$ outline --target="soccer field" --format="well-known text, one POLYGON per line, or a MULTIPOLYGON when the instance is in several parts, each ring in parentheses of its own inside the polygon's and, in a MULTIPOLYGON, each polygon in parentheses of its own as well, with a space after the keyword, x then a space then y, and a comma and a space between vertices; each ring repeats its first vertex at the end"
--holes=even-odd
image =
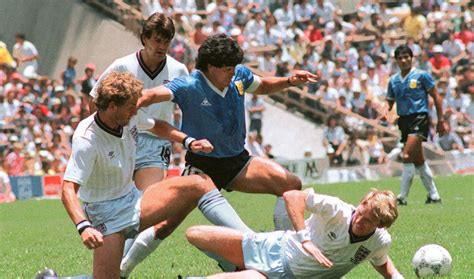
MULTIPOLYGON (((450 252, 453 259, 453 268, 450 278, 474 278, 474 176, 461 176, 437 177, 436 181, 444 203, 438 205, 425 205, 426 192, 418 177, 414 180, 407 207, 399 207, 399 218, 390 229, 393 240, 390 254, 396 266, 408 278, 415 278, 411 265, 411 259, 418 248, 425 244, 434 243, 442 245, 450 252)), ((57 271, 60 276, 67 276, 91 273, 92 253, 83 246, 75 229, 59 200, 31 200, 0 205, 0 278, 32 278, 38 270, 47 266, 57 271)), ((134 270, 132 278, 176 278, 180 275, 208 275, 220 271, 215 263, 187 242, 184 235, 185 229, 194 224, 209 224, 196 209, 173 234, 148 258, 134 270)), ((267 195, 253 195, 232 192, 224 194, 246 223, 256 231, 269 231, 273 229, 272 216, 275 197, 267 195)), ((336 196, 355 205, 372 186, 381 189, 390 189, 398 194, 399 180, 394 178, 375 182, 368 182, 322 185, 313 185, 317 192, 336 196)), ((376 278, 380 277, 367 262, 352 270, 345 278, 376 278)))

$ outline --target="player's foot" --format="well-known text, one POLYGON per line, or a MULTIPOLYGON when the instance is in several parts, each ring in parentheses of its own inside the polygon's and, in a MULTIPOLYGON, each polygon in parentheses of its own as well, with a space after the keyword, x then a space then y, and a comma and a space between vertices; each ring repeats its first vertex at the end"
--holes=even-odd
POLYGON ((428 196, 425 202, 425 204, 434 204, 441 203, 441 199, 432 199, 432 198, 428 196))
POLYGON ((407 206, 407 204, 408 204, 406 200, 398 197, 397 199, 397 203, 398 205, 407 206))

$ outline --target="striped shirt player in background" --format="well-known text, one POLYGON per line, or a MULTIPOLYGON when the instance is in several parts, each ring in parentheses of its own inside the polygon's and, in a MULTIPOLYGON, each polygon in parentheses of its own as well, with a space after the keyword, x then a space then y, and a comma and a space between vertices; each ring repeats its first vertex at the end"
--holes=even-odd
POLYGON ((207 38, 199 48, 196 63, 196 70, 189 76, 176 79, 165 85, 148 91, 139 101, 139 106, 145 107, 158 102, 173 100, 182 109, 182 130, 190 136, 187 141, 191 142, 196 138, 206 138, 213 144, 214 148, 210 154, 188 150, 186 157, 186 168, 183 174, 196 173, 206 173, 211 177, 218 188, 249 193, 266 193, 276 195, 277 201, 274 217, 276 229, 284 229, 291 228, 291 223, 288 218, 282 196, 285 191, 296 189, 301 189, 301 180, 274 161, 261 157, 251 157, 244 147, 246 135, 245 114, 245 92, 259 95, 279 92, 289 87, 315 81, 319 77, 306 71, 296 71, 291 77, 259 77, 255 75, 246 67, 240 64, 243 59, 243 52, 236 41, 224 34, 217 34, 207 38))
MULTIPOLYGON (((93 278, 118 278, 120 274, 120 263, 122 259, 125 240, 150 227, 171 218, 183 218, 197 206, 204 196, 218 192, 210 178, 203 174, 186 177, 177 177, 161 181, 150 186, 143 193, 136 188, 132 179, 135 165, 135 157, 138 129, 150 129, 160 137, 167 135, 168 139, 181 142, 187 135, 178 131, 169 132, 158 129, 158 125, 147 115, 146 110, 137 111, 136 105, 142 89, 142 84, 129 73, 111 72, 103 78, 97 89, 94 101, 98 111, 80 122, 73 136, 72 153, 63 179, 62 200, 68 214, 76 226, 84 245, 90 249, 94 249, 93 264, 93 278), (80 205, 79 199, 83 201, 84 209, 80 205)), ((207 140, 197 140, 193 147, 203 152, 210 152, 213 147, 207 140)), ((231 207, 223 198, 215 212, 209 212, 214 216, 231 207)))
POLYGON ((387 95, 388 111, 385 112, 385 117, 392 108, 395 103, 397 104, 398 124, 401 134, 401 141, 404 145, 402 153, 403 167, 400 189, 400 193, 397 198, 398 205, 407 205, 407 198, 415 172, 418 171, 422 182, 428 193, 426 203, 439 203, 441 200, 433 179, 433 175, 431 169, 425 161, 423 151, 422 142, 427 140, 429 131, 428 100, 428 95, 433 98, 438 118, 437 131, 441 136, 446 132, 443 123, 442 100, 436 89, 434 80, 430 74, 426 72, 413 67, 413 51, 406 45, 401 45, 396 48, 394 54, 395 58, 400 69, 400 73, 393 75, 390 79, 388 86, 387 95))
POLYGON ((212 252, 222 256, 246 271, 220 274, 208 278, 341 278, 351 270, 365 260, 369 260, 375 269, 386 278, 398 279, 405 278, 397 270, 388 254, 391 241, 391 237, 387 230, 397 218, 398 214, 395 195, 390 191, 380 191, 374 189, 364 197, 357 208, 340 200, 339 198, 316 194, 312 188, 303 191, 294 190, 283 193, 289 215, 296 230, 279 231, 267 233, 243 233, 236 230, 217 226, 195 226, 188 229, 186 233, 188 240, 199 249, 212 252), (304 217, 305 210, 312 214, 305 222, 304 217))
MULTIPOLYGON (((175 33, 175 27, 171 18, 159 13, 154 13, 143 22, 140 39, 144 48, 133 53, 115 60, 105 71, 90 93, 91 97, 95 97, 97 87, 103 77, 112 71, 123 72, 130 72, 134 77, 142 82, 145 89, 156 87, 183 75, 188 75, 188 71, 185 65, 179 62, 167 54, 169 48, 175 33)), ((134 174, 133 178, 138 189, 144 191, 151 185, 164 179, 167 175, 167 170, 169 166, 171 153, 171 143, 167 140, 160 138, 147 130, 138 132, 138 142, 134 174)), ((182 220, 180 215, 176 219, 167 219, 166 226, 160 224, 143 232, 134 239, 128 239, 125 246, 124 257, 122 264, 122 276, 127 277, 136 265, 142 261, 158 247, 159 243, 169 235, 179 224, 178 220, 182 220)), ((172 123, 173 103, 167 102, 148 107, 148 114, 157 119, 172 123)), ((92 102, 91 111, 95 110, 92 102)))

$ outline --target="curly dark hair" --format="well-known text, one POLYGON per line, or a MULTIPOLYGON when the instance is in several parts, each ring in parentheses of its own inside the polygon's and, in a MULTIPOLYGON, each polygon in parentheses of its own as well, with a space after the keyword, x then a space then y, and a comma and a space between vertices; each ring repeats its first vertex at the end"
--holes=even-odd
POLYGON ((240 64, 243 60, 243 51, 235 40, 228 36, 222 33, 220 33, 208 37, 199 48, 198 53, 196 60, 196 68, 202 71, 207 71, 209 64, 216 67, 233 66, 240 64))
POLYGON ((159 13, 155 13, 150 16, 143 22, 140 37, 143 46, 143 37, 151 38, 154 32, 162 39, 171 41, 175 34, 175 27, 172 19, 163 14, 159 13))
POLYGON ((405 53, 409 54, 410 57, 413 57, 413 53, 411 49, 408 45, 404 44, 399 46, 395 49, 394 54, 395 59, 397 59, 400 55, 405 53))

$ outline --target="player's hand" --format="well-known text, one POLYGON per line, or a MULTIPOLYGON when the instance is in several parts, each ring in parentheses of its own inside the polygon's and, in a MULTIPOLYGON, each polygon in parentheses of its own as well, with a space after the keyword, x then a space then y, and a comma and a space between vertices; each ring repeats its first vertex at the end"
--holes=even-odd
POLYGON ((103 245, 103 237, 102 233, 95 229, 91 227, 89 227, 84 230, 81 235, 82 240, 84 245, 89 249, 94 249, 99 247, 103 245))
POLYGON ((201 152, 208 153, 212 152, 213 148, 213 146, 209 141, 205 139, 200 139, 202 140, 196 140, 191 143, 190 147, 192 152, 201 152))
POLYGON ((138 99, 137 104, 137 109, 139 109, 143 107, 146 107, 152 104, 153 104, 153 100, 152 95, 153 95, 152 93, 147 91, 143 91, 143 95, 138 99))
POLYGON ((443 123, 444 121, 443 120, 439 120, 437 124, 437 131, 440 136, 444 135, 449 132, 446 129, 445 125, 443 123))
POLYGON ((308 82, 315 83, 318 81, 319 77, 318 75, 311 73, 307 71, 301 70, 297 70, 299 71, 295 71, 294 73, 289 79, 291 85, 296 85, 303 84, 308 82))
POLYGON ((307 252, 313 256, 318 263, 327 268, 331 268, 333 264, 329 259, 324 256, 320 250, 316 247, 312 241, 308 240, 303 242, 302 245, 306 252, 307 252))

